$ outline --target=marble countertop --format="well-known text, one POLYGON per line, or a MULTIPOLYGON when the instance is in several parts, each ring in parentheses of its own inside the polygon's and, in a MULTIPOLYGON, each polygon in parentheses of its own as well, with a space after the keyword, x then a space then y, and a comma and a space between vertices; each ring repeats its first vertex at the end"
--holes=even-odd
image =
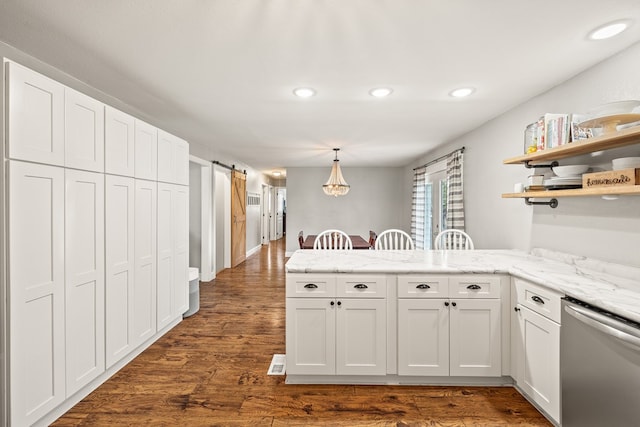
POLYGON ((433 251, 333 251, 297 250, 286 263, 286 271, 290 273, 390 273, 399 274, 436 273, 509 274, 550 288, 633 320, 640 323, 640 268, 621 265, 543 249, 535 249, 530 253, 513 250, 433 251))

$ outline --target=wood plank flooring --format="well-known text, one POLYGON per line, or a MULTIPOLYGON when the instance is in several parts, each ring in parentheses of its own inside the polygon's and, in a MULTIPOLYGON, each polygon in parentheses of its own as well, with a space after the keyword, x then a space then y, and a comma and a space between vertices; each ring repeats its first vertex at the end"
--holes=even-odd
POLYGON ((283 376, 266 376, 273 353, 285 353, 284 241, 280 240, 264 247, 237 267, 221 272, 213 282, 201 284, 201 304, 199 312, 186 319, 53 424, 58 427, 73 426, 395 426, 550 426, 543 416, 511 387, 457 387, 286 385, 283 376))

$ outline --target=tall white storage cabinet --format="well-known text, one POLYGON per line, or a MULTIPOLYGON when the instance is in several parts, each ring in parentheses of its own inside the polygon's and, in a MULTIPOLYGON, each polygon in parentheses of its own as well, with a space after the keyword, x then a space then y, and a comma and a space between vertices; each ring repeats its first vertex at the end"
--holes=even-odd
POLYGON ((106 366, 110 367, 131 351, 134 347, 134 274, 135 268, 134 245, 134 224, 135 182, 133 178, 109 175, 105 175, 105 259, 106 281, 105 286, 106 366))
POLYGON ((189 185, 189 176, 188 163, 189 151, 187 142, 166 132, 159 130, 158 133, 158 181, 183 185, 189 185))
POLYGON ((8 229, 9 249, 9 302, 10 306, 9 359, 11 426, 30 425, 65 400, 65 356, 64 221, 64 168, 12 161, 9 166, 9 225, 8 229))
POLYGON ((1 266, 7 273, 7 301, 1 312, 6 314, 7 322, 0 322, 1 334, 7 337, 7 375, 2 378, 8 382, 8 418, 0 416, 0 425, 8 421, 11 426, 47 425, 70 408, 181 320, 188 306, 188 143, 170 134, 163 162, 171 162, 166 181, 158 187, 158 129, 7 59, 3 59, 5 74, 5 131, 0 159, 6 166, 7 180, 3 180, 3 216, 7 251, 1 266), (159 248, 170 251, 169 264, 159 264, 159 248), (158 210, 159 194, 162 210, 158 210))
POLYGON ((104 277, 104 174, 66 169, 65 174, 65 259, 66 367, 66 381, 67 396, 70 396, 99 375, 105 370, 105 340, 104 336, 105 322, 104 310, 105 306, 104 277))
POLYGON ((133 307, 133 327, 134 341, 136 345, 143 342, 154 334, 156 330, 156 316, 157 254, 156 218, 157 212, 157 183, 143 180, 135 180, 135 211, 134 234, 135 262, 133 307))

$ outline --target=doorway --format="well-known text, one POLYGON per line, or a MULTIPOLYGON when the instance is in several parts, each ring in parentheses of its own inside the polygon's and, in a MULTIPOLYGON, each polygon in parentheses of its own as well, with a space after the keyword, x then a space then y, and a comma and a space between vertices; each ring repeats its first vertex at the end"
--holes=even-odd
POLYGON ((213 220, 213 207, 212 203, 213 187, 212 163, 190 155, 189 164, 189 266, 198 268, 200 273, 200 280, 205 281, 213 280, 216 273, 214 269, 215 257, 213 241, 214 237, 213 220))
POLYGON ((425 174, 425 213, 424 218, 425 222, 424 227, 424 249, 433 249, 435 237, 446 228, 447 178, 446 173, 446 163, 440 162, 425 174))

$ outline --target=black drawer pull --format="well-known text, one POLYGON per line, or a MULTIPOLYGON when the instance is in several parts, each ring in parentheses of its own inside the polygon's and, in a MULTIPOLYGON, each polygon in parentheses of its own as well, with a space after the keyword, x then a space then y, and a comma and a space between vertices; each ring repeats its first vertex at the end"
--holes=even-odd
POLYGON ((541 297, 537 296, 532 296, 531 299, 535 302, 541 304, 545 304, 544 300, 541 297))
POLYGON ((416 287, 416 289, 429 289, 431 288, 430 285, 422 283, 423 284, 418 284, 416 287))
POLYGON ((472 284, 467 286, 467 289, 472 290, 477 290, 481 289, 481 286, 476 284, 472 284))
POLYGON ((304 285, 304 288, 307 289, 316 289, 319 287, 315 284, 311 283, 304 285))
POLYGON ((357 284, 353 286, 355 287, 353 288, 358 289, 368 289, 368 286, 365 284, 357 284))

